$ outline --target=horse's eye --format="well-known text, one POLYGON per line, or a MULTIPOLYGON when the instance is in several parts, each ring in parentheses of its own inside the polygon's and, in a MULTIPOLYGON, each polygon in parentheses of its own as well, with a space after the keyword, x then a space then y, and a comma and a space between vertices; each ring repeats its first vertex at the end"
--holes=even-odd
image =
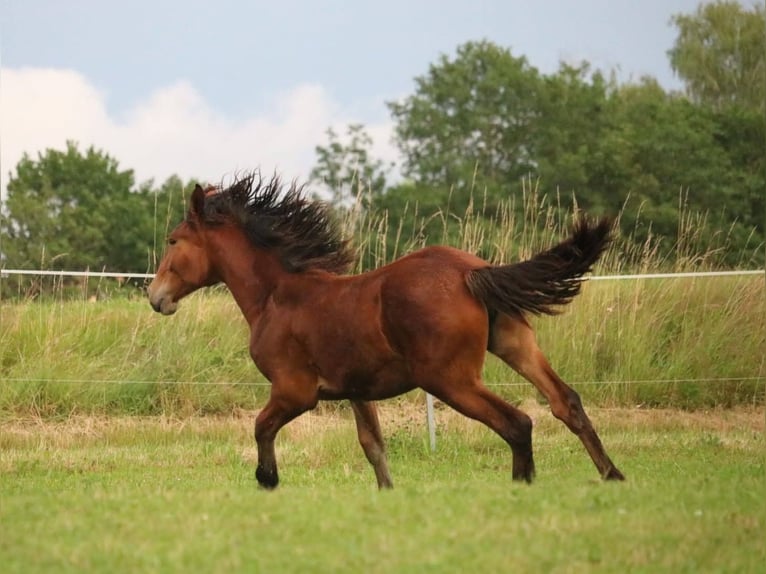
POLYGON ((176 244, 177 240, 174 238, 168 238, 167 244, 171 246, 176 244))

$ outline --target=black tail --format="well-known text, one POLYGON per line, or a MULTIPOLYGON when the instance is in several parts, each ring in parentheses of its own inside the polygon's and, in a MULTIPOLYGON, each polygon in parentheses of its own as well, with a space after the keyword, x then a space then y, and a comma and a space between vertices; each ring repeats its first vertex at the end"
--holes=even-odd
POLYGON ((584 218, 575 224, 571 237, 551 248, 525 261, 507 265, 481 268, 471 271, 466 278, 468 288, 472 295, 483 302, 489 310, 498 311, 512 315, 519 315, 528 312, 535 314, 555 314, 560 312, 554 307, 567 304, 579 293, 583 275, 588 273, 610 242, 611 222, 605 218, 593 223, 584 218))

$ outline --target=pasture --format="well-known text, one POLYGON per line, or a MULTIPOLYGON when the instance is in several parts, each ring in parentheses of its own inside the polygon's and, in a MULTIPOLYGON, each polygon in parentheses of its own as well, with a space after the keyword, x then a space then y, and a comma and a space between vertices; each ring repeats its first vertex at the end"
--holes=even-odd
POLYGON ((378 492, 372 472, 357 443, 350 408, 324 409, 288 424, 276 441, 283 483, 273 492, 259 489, 253 476, 255 452, 252 436, 252 413, 243 411, 230 416, 182 417, 73 416, 62 420, 6 419, 0 427, 0 560, 4 572, 132 571, 281 572, 583 572, 758 572, 766 559, 764 543, 764 412, 752 407, 689 412, 666 409, 590 408, 592 419, 629 480, 619 484, 599 482, 581 444, 541 406, 529 401, 521 406, 534 417, 538 478, 532 486, 511 482, 508 446, 483 427, 446 409, 437 409, 439 440, 435 454, 428 447, 421 406, 411 398, 384 402, 381 414, 395 490, 378 492))
MULTIPOLYGON (((437 451, 429 448, 422 391, 381 403, 381 419, 395 490, 380 493, 357 440, 350 408, 329 403, 287 425, 276 438, 282 483, 274 493, 259 489, 254 478, 256 453, 252 419, 268 397, 268 384, 256 371, 247 351, 248 330, 230 295, 216 288, 189 297, 174 318, 153 315, 146 299, 99 287, 100 300, 89 301, 93 285, 83 285, 79 299, 54 288, 44 300, 0 300, 0 563, 4 572, 128 571, 425 572, 625 572, 757 572, 766 560, 764 544, 764 318, 766 312, 763 276, 589 282, 561 317, 534 319, 540 345, 555 368, 578 391, 609 453, 628 478, 624 484, 603 484, 578 439, 554 419, 533 387, 491 357, 484 366, 484 378, 492 389, 533 416, 537 479, 531 486, 511 482, 511 455, 505 443, 484 427, 443 407, 437 409, 437 451)), ((619 273, 620 261, 604 267, 619 273)))

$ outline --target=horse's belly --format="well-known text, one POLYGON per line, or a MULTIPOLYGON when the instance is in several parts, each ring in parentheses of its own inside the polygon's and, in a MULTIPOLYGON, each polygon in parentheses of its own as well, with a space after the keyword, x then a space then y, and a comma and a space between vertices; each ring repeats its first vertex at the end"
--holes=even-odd
POLYGON ((341 374, 335 379, 329 380, 320 376, 318 382, 319 400, 327 400, 354 399, 359 400, 379 400, 393 397, 414 389, 413 385, 406 376, 397 369, 381 369, 376 372, 349 372, 341 374))

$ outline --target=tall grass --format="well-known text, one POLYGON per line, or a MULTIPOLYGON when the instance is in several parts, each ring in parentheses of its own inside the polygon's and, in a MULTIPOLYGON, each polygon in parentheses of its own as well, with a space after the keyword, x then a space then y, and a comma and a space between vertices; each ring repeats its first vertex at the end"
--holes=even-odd
MULTIPOLYGON (((362 208, 374 202, 362 190, 352 205, 341 208, 342 224, 347 236, 353 237, 359 252, 357 272, 383 265, 410 251, 432 244, 448 244, 479 255, 494 263, 506 263, 525 259, 557 242, 567 235, 574 221, 585 214, 574 197, 540 195, 537 181, 523 180, 521 197, 492 204, 486 196, 475 191, 464 212, 456 213, 448 208, 432 209, 419 205, 416 200, 406 205, 402 216, 395 220, 389 213, 362 208)), ((606 214, 614 219, 615 242, 597 266, 596 274, 638 273, 652 271, 699 271, 731 266, 731 261, 735 259, 737 268, 749 268, 760 259, 765 245, 754 242, 732 254, 730 230, 711 229, 707 214, 688 210, 684 195, 680 193, 677 213, 678 224, 676 237, 668 238, 653 234, 651 221, 644 220, 639 209, 638 215, 623 221, 624 211, 606 214)))
MULTIPOLYGON (((589 403, 612 405, 674 406, 692 408, 750 403, 762 405, 764 396, 764 331, 762 325, 764 310, 764 286, 762 277, 646 279, 625 281, 602 281, 589 283, 569 311, 558 317, 535 320, 539 342, 557 371, 574 384, 589 403)), ((490 382, 508 380, 507 372, 494 361, 489 363, 487 377, 490 382)))
POLYGON ((236 408, 254 408, 266 394, 265 383, 257 374, 246 350, 247 330, 233 301, 219 290, 190 297, 177 317, 167 321, 152 312, 145 299, 136 297, 104 301, 66 300, 3 304, 3 318, 0 333, 0 366, 3 382, 0 392, 0 412, 22 412, 47 417, 83 412, 125 412, 134 414, 226 412, 236 408))
MULTIPOLYGON (((45 417, 67 416, 73 413, 189 414, 250 409, 261 405, 269 389, 252 364, 247 351, 248 331, 231 297, 220 287, 191 296, 172 319, 153 314, 139 289, 104 281, 65 286, 61 279, 50 279, 49 289, 35 290, 48 296, 0 300, 0 417, 27 414, 45 417)), ((541 346, 558 372, 577 387, 589 402, 607 405, 672 405, 693 408, 739 404, 764 404, 765 344, 763 321, 766 311, 763 276, 741 277, 602 281, 586 284, 583 294, 559 317, 534 319, 541 346)), ((561 198, 540 197, 535 186, 528 184, 519 207, 512 200, 498 205, 488 214, 486 198, 475 199, 459 217, 446 212, 422 213, 416 203, 406 207, 407 218, 394 221, 387 214, 361 209, 361 200, 344 211, 342 226, 353 239, 360 255, 357 271, 380 266, 405 253, 429 243, 449 243, 498 263, 522 260, 565 236, 578 209, 563 209, 561 198)), ((726 234, 701 233, 705 223, 698 215, 680 212, 674 258, 663 256, 651 236, 641 245, 621 235, 596 268, 596 274, 666 270, 684 271, 713 269, 726 242, 726 234)), ((513 400, 536 396, 534 389, 492 357, 485 367, 485 379, 495 390, 513 400)), ((412 401, 423 396, 413 392, 412 401)))

